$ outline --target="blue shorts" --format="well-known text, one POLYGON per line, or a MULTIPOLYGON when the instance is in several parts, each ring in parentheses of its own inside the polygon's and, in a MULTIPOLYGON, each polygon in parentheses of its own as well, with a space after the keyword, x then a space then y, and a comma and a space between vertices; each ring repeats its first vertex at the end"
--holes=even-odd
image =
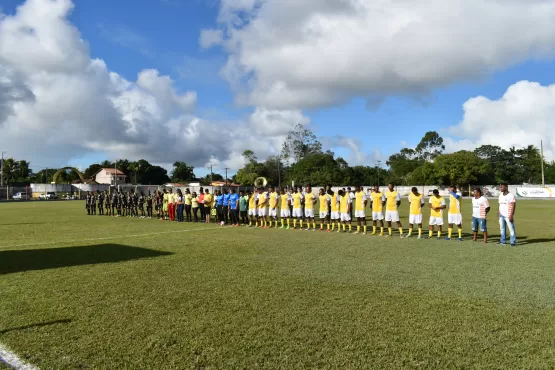
POLYGON ((486 219, 472 217, 472 228, 473 232, 477 232, 479 226, 481 232, 487 232, 487 223, 486 219))

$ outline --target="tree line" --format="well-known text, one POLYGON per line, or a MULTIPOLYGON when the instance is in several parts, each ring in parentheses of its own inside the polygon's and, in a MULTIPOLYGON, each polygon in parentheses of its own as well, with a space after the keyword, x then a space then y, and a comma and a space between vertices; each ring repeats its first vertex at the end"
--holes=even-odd
MULTIPOLYGON (((522 148, 511 147, 507 150, 497 146, 483 145, 471 151, 464 150, 446 154, 442 137, 435 131, 426 132, 415 148, 405 148, 390 156, 383 167, 374 164, 351 166, 341 157, 328 150, 324 152, 322 144, 313 132, 298 124, 288 135, 279 154, 260 161, 254 152, 248 149, 243 152, 245 163, 228 181, 251 187, 257 177, 265 177, 273 185, 297 183, 302 184, 324 185, 385 184, 391 182, 400 185, 432 185, 441 186, 453 184, 463 187, 474 184, 498 184, 504 182, 512 184, 541 184, 541 155, 539 149, 532 145, 522 148)), ((222 174, 214 173, 198 178, 194 172, 195 168, 183 161, 175 162, 169 174, 165 168, 154 165, 143 159, 136 161, 123 159, 116 162, 106 161, 92 164, 82 172, 86 178, 92 178, 101 168, 116 168, 127 175, 126 181, 132 184, 157 185, 170 182, 181 183, 198 182, 207 186, 212 181, 224 181, 222 174)), ((29 161, 6 158, 2 167, 5 185, 22 185, 32 183, 50 183, 57 169, 53 168, 32 172, 29 161)), ((555 163, 544 163, 546 183, 555 183, 555 163)), ((73 171, 63 171, 58 179, 58 183, 71 183, 79 178, 73 171)))

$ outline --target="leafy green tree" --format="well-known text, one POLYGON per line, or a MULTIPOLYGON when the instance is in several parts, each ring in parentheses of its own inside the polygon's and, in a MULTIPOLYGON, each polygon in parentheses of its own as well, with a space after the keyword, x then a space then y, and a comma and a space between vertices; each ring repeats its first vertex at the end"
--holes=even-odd
POLYGON ((338 161, 334 159, 333 155, 326 153, 317 153, 308 156, 293 164, 288 170, 286 176, 286 183, 290 183, 293 181, 297 184, 311 184, 314 186, 323 186, 328 184, 337 185, 343 181, 342 170, 338 161))
POLYGON ((290 131, 282 147, 282 152, 281 157, 288 162, 297 162, 310 155, 322 153, 322 145, 313 132, 307 129, 301 124, 297 124, 294 129, 290 131))
POLYGON ((419 159, 426 161, 431 161, 441 154, 445 150, 445 146, 443 143, 443 139, 437 132, 433 131, 428 131, 424 136, 419 143, 415 149, 415 151, 419 159))
POLYGON ((262 166, 258 163, 257 158, 252 150, 246 149, 242 154, 244 158, 245 162, 244 167, 240 169, 235 176, 235 181, 242 185, 247 186, 252 186, 256 178, 262 176, 261 173, 262 166))
POLYGON ((468 151, 459 151, 454 153, 446 154, 441 155, 435 158, 434 163, 435 171, 437 171, 437 177, 438 185, 457 185, 460 187, 466 186, 470 184, 475 184, 478 179, 489 170, 489 166, 487 162, 479 157, 476 153, 468 151))
POLYGON ((188 165, 184 162, 178 161, 173 164, 173 169, 171 175, 171 181, 176 183, 183 182, 189 182, 195 178, 194 171, 194 167, 188 165))
POLYGON ((87 167, 83 173, 85 179, 90 179, 98 172, 104 167, 100 164, 94 163, 96 164, 92 164, 88 167, 87 167))

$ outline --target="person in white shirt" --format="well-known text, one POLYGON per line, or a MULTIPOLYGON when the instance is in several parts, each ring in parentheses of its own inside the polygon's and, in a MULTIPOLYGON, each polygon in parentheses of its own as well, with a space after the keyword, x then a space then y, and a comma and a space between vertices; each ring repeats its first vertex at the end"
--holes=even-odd
POLYGON ((500 185, 500 189, 502 193, 499 197, 499 207, 498 212, 500 227, 500 235, 501 233, 499 244, 504 245, 506 244, 507 228, 510 233, 510 245, 515 247, 516 243, 516 233, 514 223, 514 216, 516 208, 516 199, 514 195, 508 191, 508 184, 505 183, 500 185))
POLYGON ((487 243, 487 214, 490 210, 490 206, 488 201, 482 194, 482 190, 478 187, 476 187, 473 192, 474 196, 472 199, 472 219, 473 241, 477 241, 477 237, 478 227, 480 227, 480 231, 483 232, 483 243, 487 243))

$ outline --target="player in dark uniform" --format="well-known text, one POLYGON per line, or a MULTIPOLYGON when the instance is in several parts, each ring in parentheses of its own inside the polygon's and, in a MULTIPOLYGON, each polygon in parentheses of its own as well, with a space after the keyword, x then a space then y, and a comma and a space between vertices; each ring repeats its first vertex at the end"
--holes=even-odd
POLYGON ((104 213, 104 194, 98 191, 97 191, 98 209, 98 213, 99 215, 103 215, 104 213))
POLYGON ((139 195, 136 191, 132 191, 133 201, 133 205, 134 217, 139 217, 139 195))
POLYGON ((126 195, 126 203, 127 213, 127 217, 131 217, 134 215, 132 214, 133 208, 133 198, 130 190, 126 195))
POLYGON ((144 192, 141 192, 139 197, 138 198, 138 211, 140 211, 140 217, 142 218, 146 218, 145 209, 144 210, 145 197, 144 192))
POLYGON ((163 200, 163 196, 160 191, 157 190, 155 194, 155 202, 157 214, 157 218, 160 219, 162 218, 162 210, 163 200))
POLYGON ((122 217, 126 217, 127 215, 127 197, 124 192, 120 192, 120 201, 122 212, 122 217))
POLYGON ((106 215, 109 216, 111 215, 111 199, 110 195, 106 190, 104 193, 105 203, 105 205, 106 215))
POLYGON ((91 196, 90 192, 87 192, 86 197, 86 205, 87 215, 91 215, 91 202, 92 204, 91 196))
POLYGON ((96 212, 97 198, 94 192, 92 193, 91 194, 91 202, 90 206, 91 212, 92 215, 96 215, 96 212))
POLYGON ((147 216, 150 220, 152 218, 153 202, 153 197, 149 189, 146 199, 147 216))

